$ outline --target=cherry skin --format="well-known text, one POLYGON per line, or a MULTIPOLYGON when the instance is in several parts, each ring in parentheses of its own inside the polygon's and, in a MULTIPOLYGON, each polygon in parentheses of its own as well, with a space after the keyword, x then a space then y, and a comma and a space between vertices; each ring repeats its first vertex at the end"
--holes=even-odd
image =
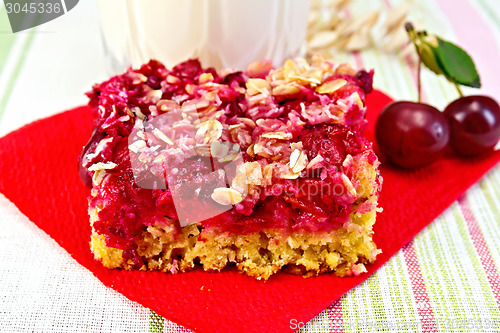
POLYGON ((449 138, 449 123, 442 113, 435 108, 427 104, 404 101, 398 101, 390 104, 381 112, 377 120, 375 131, 375 136, 381 150, 392 163, 404 168, 417 168, 430 164, 436 160, 441 156, 448 144, 449 138))
POLYGON ((448 105, 444 111, 445 116, 449 119, 451 132, 450 144, 457 153, 467 156, 481 155, 492 150, 500 139, 500 107, 498 103, 490 97, 477 95, 475 96, 468 96, 459 98, 448 105))
POLYGON ((94 127, 91 137, 80 153, 78 161, 78 169, 80 178, 85 186, 92 189, 92 179, 91 172, 87 168, 82 165, 84 161, 85 156, 91 151, 95 149, 98 144, 105 136, 104 134, 99 132, 98 127, 94 127))

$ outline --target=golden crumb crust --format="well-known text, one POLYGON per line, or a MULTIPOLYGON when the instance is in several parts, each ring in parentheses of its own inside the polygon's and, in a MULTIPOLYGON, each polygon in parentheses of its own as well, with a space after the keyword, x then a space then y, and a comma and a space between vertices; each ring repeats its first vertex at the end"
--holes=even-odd
MULTIPOLYGON (((140 269, 147 270, 158 270, 174 273, 187 271, 199 264, 207 271, 219 271, 228 265, 235 265, 240 271, 257 278, 266 280, 272 275, 282 269, 307 277, 334 271, 338 276, 355 275, 365 271, 364 264, 372 263, 379 252, 372 240, 372 227, 375 220, 375 211, 358 216, 354 215, 349 223, 345 226, 329 232, 310 234, 290 234, 285 236, 273 231, 262 231, 246 235, 233 235, 225 233, 220 234, 197 225, 190 225, 181 229, 181 233, 176 233, 173 226, 149 226, 138 242, 138 253, 148 263, 140 269)), ((130 269, 131 265, 123 260, 121 250, 106 246, 102 236, 94 232, 91 238, 91 248, 96 258, 109 268, 119 268, 130 269)))

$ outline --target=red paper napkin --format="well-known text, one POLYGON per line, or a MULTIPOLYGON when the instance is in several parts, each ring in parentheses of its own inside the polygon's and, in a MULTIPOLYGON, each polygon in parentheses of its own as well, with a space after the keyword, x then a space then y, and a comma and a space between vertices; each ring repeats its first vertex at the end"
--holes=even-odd
MULTIPOLYGON (((219 273, 209 273, 199 270, 175 275, 158 272, 107 270, 94 260, 88 245, 90 233, 86 198, 90 192, 80 182, 77 171, 77 156, 89 137, 93 123, 90 108, 80 107, 28 125, 0 139, 0 191, 18 207, 29 219, 46 232, 71 254, 78 262, 87 268, 106 285, 170 320, 200 332, 290 332, 291 320, 306 322, 323 310, 348 290, 363 281, 436 217, 500 159, 500 152, 481 159, 462 159, 455 157, 443 159, 428 167, 415 171, 404 171, 386 167, 381 170, 385 182, 379 204, 384 208, 375 226, 375 241, 383 251, 374 265, 368 267, 368 273, 349 278, 339 278, 329 274, 307 279, 297 276, 281 273, 266 282, 258 281, 230 269, 219 273)), ((368 136, 373 138, 373 123, 378 113, 391 99, 382 93, 375 91, 367 97, 369 122, 372 126, 368 130, 368 136)))

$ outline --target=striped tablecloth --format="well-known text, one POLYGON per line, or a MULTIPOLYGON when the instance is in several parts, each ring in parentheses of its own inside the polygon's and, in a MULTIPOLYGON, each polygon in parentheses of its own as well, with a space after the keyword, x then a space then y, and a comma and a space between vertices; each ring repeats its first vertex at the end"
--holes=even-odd
MULTIPOLYGON (((300 328, 304 332, 500 332, 500 166, 489 173, 364 283, 348 292, 308 323, 290 322, 290 329, 300 328)), ((50 238, 37 228, 0 194, 0 332, 187 332, 190 331, 161 317, 104 286, 89 272, 80 266, 50 238)), ((25 32, 11 34, 4 7, 0 4, 0 136, 35 119, 45 117, 62 110, 86 103, 83 94, 93 83, 107 78, 94 1, 80 1, 77 7, 58 19, 25 32)), ((412 15, 424 27, 462 45, 475 58, 483 83, 480 93, 492 95, 500 101, 500 2, 496 0, 421 0, 415 3, 412 15)), ((337 54, 338 61, 348 61, 363 67, 376 69, 375 86, 398 99, 416 99, 416 78, 413 70, 404 58, 370 50, 355 54, 337 54)), ((427 71, 423 71, 423 98, 440 109, 457 96, 454 88, 442 79, 437 79, 427 71)), ((399 4, 396 0, 380 1, 354 1, 353 14, 370 9, 386 9, 399 4)))

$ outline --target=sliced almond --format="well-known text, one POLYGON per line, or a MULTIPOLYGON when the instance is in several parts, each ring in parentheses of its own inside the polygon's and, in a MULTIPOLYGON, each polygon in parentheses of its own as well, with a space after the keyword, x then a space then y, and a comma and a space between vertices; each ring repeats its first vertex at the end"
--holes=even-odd
POLYGON ((273 166, 271 165, 265 165, 262 170, 263 178, 266 185, 267 185, 271 184, 272 180, 273 170, 273 166))
MULTIPOLYGON (((300 151, 296 149, 294 152, 299 151, 299 152, 298 156, 294 156, 294 162, 292 165, 292 157, 291 155, 290 162, 290 166, 294 174, 295 173, 299 173, 307 167, 308 161, 306 153, 304 151, 300 151)), ((293 152, 292 155, 294 155, 293 152)))
POLYGON ((158 128, 154 128, 152 132, 156 137, 169 145, 174 145, 174 142, 165 134, 159 129, 158 128))
POLYGON ((307 165, 306 168, 309 169, 313 169, 317 166, 322 162, 324 161, 324 158, 319 154, 313 158, 307 165))
POLYGON ((150 103, 156 104, 162 97, 163 93, 161 89, 157 89, 159 90, 151 90, 147 93, 146 100, 150 103))
POLYGON ((272 156, 266 156, 267 154, 265 153, 260 155, 263 156, 267 158, 271 158, 272 161, 277 161, 282 159, 283 157, 284 156, 280 153, 272 156))
POLYGON ((228 188, 223 187, 219 188, 215 188, 211 196, 214 201, 222 205, 234 205, 240 203, 243 199, 241 193, 231 188, 228 188))
POLYGON ((246 84, 247 92, 248 96, 254 96, 263 93, 267 93, 271 90, 271 86, 270 85, 266 80, 258 78, 254 78, 256 79, 249 79, 246 84))
POLYGON ((163 112, 166 112, 180 109, 180 105, 174 101, 172 100, 161 100, 157 102, 157 108, 163 112))
POLYGON ((240 123, 240 124, 229 125, 228 130, 230 131, 236 129, 242 128, 245 125, 243 124, 240 123))
POLYGON ((358 105, 359 109, 362 109, 364 106, 362 101, 358 93, 359 92, 354 92, 349 98, 353 100, 358 105))
POLYGON ((246 174, 246 183, 249 185, 255 185, 257 186, 262 185, 263 176, 262 169, 261 165, 257 162, 256 161, 252 162, 248 162, 244 163, 245 170, 246 174))
POLYGON ((210 157, 211 156, 210 145, 206 144, 202 145, 196 145, 194 148, 195 152, 200 156, 206 157, 210 157))
POLYGON ((137 132, 136 135, 143 140, 147 142, 148 139, 147 136, 146 132, 142 130, 141 130, 137 132))
POLYGON ((342 174, 341 177, 344 185, 349 193, 350 194, 354 197, 358 196, 356 190, 353 185, 349 178, 344 174, 342 174))
POLYGON ((261 136, 265 138, 272 139, 288 140, 294 137, 293 136, 291 133, 287 133, 278 131, 276 132, 268 132, 261 135, 261 136))
POLYGON ((139 107, 135 107, 130 110, 139 118, 139 119, 144 120, 146 117, 142 112, 140 108, 139 107))
POLYGON ((191 101, 186 101, 182 106, 183 118, 185 115, 183 114, 188 114, 197 112, 198 111, 196 105, 196 104, 191 101))
POLYGON ((163 154, 159 154, 161 155, 156 156, 153 161, 154 164, 161 164, 165 162, 166 158, 163 154))
POLYGON ((197 131, 195 137, 197 143, 207 144, 213 141, 217 141, 221 137, 223 128, 222 124, 217 120, 210 120, 202 123, 200 127, 197 131))
POLYGON ((343 160, 342 166, 345 168, 351 167, 353 165, 354 161, 353 157, 351 156, 353 155, 347 154, 347 157, 346 155, 344 162, 343 160))
POLYGON ((285 79, 289 79, 290 76, 296 75, 300 74, 301 71, 300 70, 296 63, 292 60, 291 59, 287 59, 284 64, 283 67, 283 72, 285 79))
POLYGON ((289 77, 291 78, 289 79, 298 81, 300 84, 305 85, 309 84, 316 85, 317 85, 321 84, 323 76, 323 71, 319 69, 315 68, 306 71, 300 75, 293 75, 289 77))
POLYGON ((274 82, 286 79, 285 78, 284 75, 283 68, 279 68, 270 72, 270 76, 273 82, 274 82))
POLYGON ((147 145, 145 141, 143 140, 138 140, 129 145, 129 150, 135 153, 138 153, 140 149, 147 147, 147 145))
POLYGON ((300 141, 296 142, 291 142, 290 145, 291 149, 294 150, 298 149, 301 150, 303 149, 303 143, 300 141))
POLYGON ((254 147, 254 143, 252 143, 247 149, 246 151, 249 156, 253 157, 255 156, 254 147))
MULTIPOLYGON (((241 152, 240 147, 238 144, 232 144, 232 147, 231 148, 226 155, 219 158, 218 161, 222 163, 229 162, 233 161, 237 159, 241 156, 241 152)), ((223 143, 229 147, 231 146, 231 144, 229 143, 223 143)))
POLYGON ((290 160, 289 165, 292 170, 298 162, 301 151, 298 149, 294 149, 290 156, 290 160))
POLYGON ((92 177, 92 181, 95 186, 97 186, 101 184, 106 174, 106 171, 104 170, 99 170, 95 171, 92 177))
POLYGON ((289 96, 294 95, 300 92, 301 90, 298 86, 292 83, 288 84, 279 85, 274 88, 273 87, 272 94, 275 96, 289 96))
POLYGON ((252 119, 248 118, 240 117, 235 118, 242 123, 250 127, 251 128, 255 128, 256 126, 256 124, 252 119))
POLYGON ((218 159, 218 161, 222 163, 229 162, 236 160, 240 155, 239 152, 231 152, 226 155, 218 159))
POLYGON ((116 163, 110 162, 102 163, 104 162, 99 162, 92 165, 87 169, 90 171, 94 171, 105 170, 114 169, 117 165, 116 163))
POLYGON ((347 84, 347 81, 343 79, 338 79, 330 81, 324 83, 316 89, 316 92, 320 94, 330 94, 341 88, 347 84))
POLYGON ((210 147, 211 156, 214 157, 219 158, 223 157, 227 155, 229 151, 229 144, 225 143, 217 142, 211 142, 210 147))

